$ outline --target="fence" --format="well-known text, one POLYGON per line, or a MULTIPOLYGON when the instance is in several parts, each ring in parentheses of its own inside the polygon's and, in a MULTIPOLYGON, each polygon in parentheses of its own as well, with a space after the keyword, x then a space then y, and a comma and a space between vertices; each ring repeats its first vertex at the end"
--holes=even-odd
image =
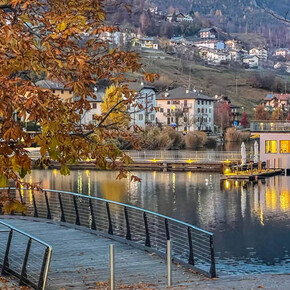
POLYGON ((55 220, 70 223, 89 228, 93 231, 107 235, 111 238, 120 240, 166 257, 166 252, 167 240, 172 240, 172 256, 173 260, 189 268, 191 268, 210 277, 215 277, 216 275, 213 238, 213 234, 189 224, 160 214, 121 203, 90 196, 86 196, 75 193, 62 191, 50 190, 39 191, 35 192, 22 189, 15 191, 16 198, 25 203, 27 207, 27 215, 55 220))
POLYGON ((228 160, 231 161, 237 161, 241 160, 241 151, 177 151, 179 150, 173 151, 160 151, 126 151, 126 154, 130 156, 134 161, 143 160, 161 160, 168 161, 172 160, 177 161, 182 161, 191 160, 203 162, 220 162, 228 160))
POLYGON ((51 257, 52 249, 49 245, 34 237, 4 222, 0 221, 0 233, 1 237, 0 244, 0 265, 2 269, 2 274, 10 274, 19 279, 19 285, 25 285, 30 286, 36 289, 45 289, 51 257), (6 235, 7 238, 6 242, 3 235, 6 235))

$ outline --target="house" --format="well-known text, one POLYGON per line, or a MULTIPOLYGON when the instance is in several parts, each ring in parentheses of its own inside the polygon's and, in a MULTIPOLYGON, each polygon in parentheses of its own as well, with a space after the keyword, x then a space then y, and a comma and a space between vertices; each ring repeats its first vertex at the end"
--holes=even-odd
POLYGON ((290 50, 286 48, 279 48, 275 50, 274 56, 279 57, 279 56, 285 58, 290 54, 290 50))
POLYGON ((249 55, 252 56, 257 56, 260 60, 265 61, 267 61, 268 57, 268 51, 266 49, 262 48, 253 48, 249 50, 249 55))
POLYGON ((188 42, 187 41, 184 37, 180 36, 176 37, 172 37, 170 40, 170 44, 173 45, 184 45, 188 42))
POLYGON ((158 49, 159 47, 157 39, 156 39, 153 37, 147 37, 143 38, 135 38, 133 41, 132 46, 137 47, 139 47, 145 49, 158 49))
POLYGON ((226 40, 225 43, 226 47, 231 48, 229 49, 239 50, 244 49, 244 48, 241 41, 235 40, 236 39, 232 39, 230 40, 226 40))
MULTIPOLYGON (((102 111, 101 110, 101 103, 103 102, 104 94, 105 96, 105 91, 100 89, 95 88, 94 97, 88 96, 86 98, 90 105, 90 110, 84 110, 82 114, 81 115, 81 124, 87 124, 94 123, 95 125, 96 121, 94 120, 94 116, 97 115, 101 115, 102 111)), ((79 99, 79 97, 74 97, 74 101, 78 101, 79 99)))
POLYGON ((164 126, 171 126, 175 128, 179 131, 192 131, 196 130, 209 131, 214 131, 214 98, 202 94, 196 91, 191 91, 182 87, 178 87, 158 94, 156 100, 158 110, 156 114, 157 124, 164 126))
POLYGON ((171 22, 193 22, 193 18, 191 16, 183 14, 184 13, 180 13, 174 14, 176 13, 171 13, 166 15, 166 21, 171 22))
POLYGON ((258 57, 255 55, 251 55, 243 57, 243 63, 249 66, 249 68, 258 68, 259 64, 259 57, 258 57))
POLYGON ((223 62, 227 62, 231 61, 231 55, 226 51, 213 50, 209 50, 207 56, 207 60, 208 62, 216 65, 220 65, 223 62))
POLYGON ((247 53, 245 50, 229 49, 228 48, 228 52, 231 56, 231 60, 235 62, 240 62, 247 53))
POLYGON ((60 97, 63 101, 72 101, 74 96, 72 89, 67 87, 63 84, 60 82, 53 81, 49 80, 40 80, 35 83, 36 86, 38 86, 43 89, 47 89, 53 92, 56 96, 60 97))
POLYGON ((272 111, 276 108, 278 107, 282 109, 284 111, 289 111, 290 107, 290 94, 268 94, 264 99, 262 102, 268 111, 272 111))
POLYGON ((104 41, 117 46, 124 45, 129 42, 129 34, 122 32, 118 31, 112 32, 105 31, 99 34, 99 38, 104 41))
POLYGON ((250 124, 251 133, 256 136, 259 136, 260 161, 265 162, 271 168, 280 168, 285 169, 286 176, 290 174, 290 123, 286 121, 257 121, 250 124))
POLYGON ((202 39, 217 39, 218 37, 218 33, 216 29, 214 28, 204 28, 199 31, 199 37, 202 39))
POLYGON ((130 107, 129 110, 132 119, 131 123, 140 127, 143 128, 148 125, 156 123, 156 90, 153 86, 146 84, 143 82, 131 82, 127 84, 130 90, 136 92, 135 104, 130 107))
POLYGON ((216 40, 200 40, 202 41, 197 41, 193 42, 193 45, 197 47, 202 47, 206 48, 215 49, 218 41, 216 40))

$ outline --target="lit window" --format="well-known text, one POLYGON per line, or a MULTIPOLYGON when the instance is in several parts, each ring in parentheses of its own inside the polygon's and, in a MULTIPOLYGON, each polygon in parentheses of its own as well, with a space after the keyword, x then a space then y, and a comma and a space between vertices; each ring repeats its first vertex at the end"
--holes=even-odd
POLYGON ((266 140, 265 143, 265 153, 277 153, 277 141, 275 140, 266 140))
POLYGON ((281 140, 280 143, 280 153, 290 153, 290 140, 281 140))

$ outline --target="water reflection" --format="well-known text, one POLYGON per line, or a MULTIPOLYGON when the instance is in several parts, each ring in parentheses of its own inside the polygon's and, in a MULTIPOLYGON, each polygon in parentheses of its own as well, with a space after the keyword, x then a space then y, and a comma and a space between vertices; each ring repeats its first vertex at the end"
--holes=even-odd
POLYGON ((87 170, 81 171, 72 171, 70 176, 61 176, 57 170, 37 170, 32 172, 31 180, 42 182, 44 188, 48 188, 78 192, 134 205, 177 218, 193 224, 210 231, 214 232, 215 236, 216 253, 219 273, 229 273, 290 272, 290 178, 282 176, 261 180, 254 184, 250 183, 233 181, 220 181, 220 174, 182 172, 178 173, 160 172, 133 172, 142 179, 142 183, 130 183, 130 176, 126 179, 116 180, 117 172, 91 171, 87 170))

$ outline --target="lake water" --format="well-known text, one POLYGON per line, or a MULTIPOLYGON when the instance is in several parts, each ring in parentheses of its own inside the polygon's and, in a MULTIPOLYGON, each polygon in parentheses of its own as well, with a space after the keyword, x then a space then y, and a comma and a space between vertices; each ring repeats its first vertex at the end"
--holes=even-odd
POLYGON ((273 177, 255 184, 235 181, 221 181, 220 174, 181 172, 176 173, 168 172, 131 172, 142 179, 141 183, 130 183, 130 175, 125 180, 116 180, 117 172, 93 171, 86 170, 72 171, 70 176, 61 176, 58 170, 34 170, 27 180, 42 182, 43 188, 57 189, 82 193, 130 204, 176 218, 193 224, 203 229, 213 232, 217 262, 217 270, 219 275, 254 273, 290 273, 290 177, 281 176, 273 177))

